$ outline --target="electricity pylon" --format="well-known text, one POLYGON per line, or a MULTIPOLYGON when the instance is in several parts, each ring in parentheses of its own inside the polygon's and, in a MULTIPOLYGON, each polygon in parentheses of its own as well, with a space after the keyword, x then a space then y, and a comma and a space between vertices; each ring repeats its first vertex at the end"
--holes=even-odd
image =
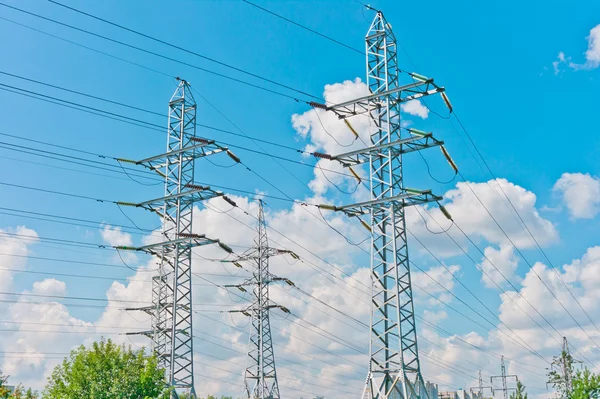
POLYGON ((139 203, 121 202, 117 204, 146 209, 159 215, 162 220, 162 231, 158 242, 139 247, 117 247, 118 250, 130 250, 141 251, 155 256, 160 260, 157 276, 152 277, 152 306, 132 309, 145 311, 152 316, 152 330, 141 333, 152 339, 152 348, 158 359, 159 367, 166 369, 168 387, 172 389, 171 398, 178 398, 177 390, 187 390, 192 398, 196 398, 194 382, 192 310, 192 260, 192 248, 210 244, 217 244, 227 252, 232 253, 231 248, 217 240, 192 232, 193 209, 194 203, 224 195, 210 188, 194 184, 195 159, 225 151, 234 158, 228 150, 211 140, 196 137, 196 104, 188 82, 178 78, 179 84, 169 103, 167 149, 165 153, 137 161, 122 159, 118 161, 141 165, 155 172, 165 179, 165 191, 163 197, 139 203))
POLYGON ((288 309, 283 306, 273 303, 269 298, 269 286, 272 282, 283 281, 293 287, 293 283, 289 279, 277 277, 269 272, 269 257, 281 254, 289 254, 293 257, 298 258, 292 251, 269 248, 262 200, 259 200, 259 209, 257 230, 258 234, 255 240, 255 245, 232 262, 240 266, 240 262, 248 261, 252 263, 252 276, 241 284, 237 285, 228 285, 224 287, 235 287, 246 293, 246 287, 252 287, 253 297, 252 303, 246 309, 230 311, 241 313, 251 318, 251 328, 249 341, 248 360, 244 380, 246 393, 249 399, 280 399, 280 394, 276 371, 269 315, 271 309, 277 308, 288 314, 288 309))
POLYGON ((504 356, 501 356, 501 375, 497 376, 490 376, 490 383, 493 385, 494 378, 500 378, 502 382, 502 388, 492 388, 492 396, 498 391, 502 391, 503 393, 504 399, 508 399, 508 392, 516 389, 514 388, 508 388, 507 381, 510 378, 515 378, 516 383, 519 381, 517 375, 506 375, 506 368, 504 358, 504 356))
POLYGON ((492 387, 490 386, 484 386, 483 384, 483 380, 481 370, 479 370, 478 377, 478 386, 476 387, 471 387, 470 390, 471 394, 473 398, 483 399, 484 390, 486 389, 490 389, 491 391, 492 387), (477 396, 474 395, 477 394, 477 396))
MULTIPOLYGON (((406 129, 408 134, 401 134, 400 104, 439 92, 451 112, 451 106, 443 88, 436 85, 433 80, 414 73, 408 73, 413 82, 400 86, 397 56, 396 39, 382 12, 378 12, 366 36, 367 84, 371 94, 360 98, 333 105, 311 103, 316 113, 320 109, 331 111, 348 123, 347 118, 359 115, 367 115, 371 121, 370 147, 335 156, 327 154, 314 154, 318 157, 338 161, 346 167, 369 163, 371 200, 344 206, 320 205, 321 208, 344 212, 350 216, 370 215, 370 224, 360 220, 371 232, 371 263, 372 303, 370 329, 370 358, 368 375, 363 393, 363 399, 379 398, 384 399, 393 398, 412 399, 428 397, 421 371, 419 359, 406 231, 405 207, 440 201, 441 197, 433 195, 430 190, 411 189, 404 186, 403 177, 403 154, 439 146, 453 168, 457 169, 443 146, 443 142, 433 138, 432 134, 415 129, 406 129)), ((445 208, 440 207, 446 217, 451 218, 445 208)))
POLYGON ((563 336, 562 351, 560 356, 554 356, 551 366, 551 370, 549 374, 549 379, 548 384, 552 384, 553 386, 558 388, 559 392, 560 398, 568 398, 572 390, 572 381, 574 370, 574 364, 582 362, 573 358, 570 352, 567 338, 563 336))

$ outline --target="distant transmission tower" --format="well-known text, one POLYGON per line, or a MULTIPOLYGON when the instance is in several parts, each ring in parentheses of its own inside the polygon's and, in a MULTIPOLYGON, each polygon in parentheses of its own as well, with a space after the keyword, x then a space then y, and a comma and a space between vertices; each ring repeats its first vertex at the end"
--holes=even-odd
MULTIPOLYGON (((405 221, 405 207, 440 201, 441 197, 433 195, 430 190, 411 189, 404 186, 403 177, 403 154, 443 145, 441 141, 434 139, 431 134, 415 129, 407 129, 408 134, 401 134, 400 104, 439 92, 451 112, 451 106, 442 88, 437 86, 433 80, 414 73, 409 74, 412 83, 401 86, 399 82, 400 71, 398 67, 396 39, 382 12, 378 12, 366 36, 367 82, 371 94, 360 98, 334 105, 311 103, 314 108, 332 111, 349 125, 348 118, 358 115, 369 115, 371 124, 369 147, 335 156, 316 153, 317 157, 339 161, 346 167, 368 163, 370 172, 371 200, 344 206, 321 205, 321 208, 344 212, 350 216, 370 215, 370 224, 361 221, 371 232, 372 305, 370 331, 370 356, 369 371, 362 399, 380 398, 384 399, 393 398, 412 399, 428 397, 421 371, 419 359, 405 221)), ((443 152, 453 168, 457 168, 443 147, 443 152)), ((445 216, 451 218, 445 208, 440 207, 445 216)))
POLYGON ((506 375, 506 368, 504 358, 504 356, 501 356, 501 375, 497 376, 491 376, 490 379, 492 386, 494 378, 500 378, 502 383, 502 388, 497 388, 499 389, 492 388, 492 392, 493 396, 497 391, 503 391, 504 399, 508 399, 508 392, 516 389, 514 388, 508 388, 507 381, 510 378, 515 378, 515 381, 518 382, 518 378, 517 375, 506 375))
POLYGON ((194 184, 195 159, 224 151, 230 154, 227 148, 217 145, 214 141, 196 137, 196 104, 188 82, 178 78, 179 84, 169 103, 168 137, 166 153, 137 161, 122 159, 118 161, 141 165, 157 173, 165 179, 165 192, 163 197, 139 203, 120 202, 119 205, 132 206, 149 210, 162 217, 162 232, 160 242, 140 247, 117 247, 117 249, 142 251, 160 258, 158 275, 152 278, 152 306, 128 310, 143 310, 152 316, 152 331, 141 333, 152 338, 152 348, 158 359, 160 367, 166 370, 169 386, 172 390, 171 397, 178 398, 177 390, 187 390, 192 398, 196 398, 194 382, 192 311, 192 277, 191 262, 192 248, 215 243, 228 252, 233 252, 229 247, 218 240, 208 238, 203 234, 192 233, 193 203, 224 195, 207 187, 194 184))
POLYGON ((480 369, 478 375, 478 386, 476 387, 471 387, 470 390, 471 394, 473 398, 483 399, 484 391, 486 389, 490 389, 491 391, 492 387, 490 386, 484 386, 483 383, 482 373, 480 369))
POLYGON ((235 287, 245 292, 247 287, 253 287, 253 300, 250 306, 242 310, 231 311, 242 313, 251 318, 251 330, 250 335, 247 367, 245 371, 245 390, 249 399, 280 399, 280 394, 277 377, 271 332, 269 315, 271 309, 277 308, 288 314, 288 309, 269 300, 269 285, 276 281, 283 281, 292 286, 293 284, 289 279, 277 277, 269 272, 269 257, 281 254, 288 254, 297 259, 297 255, 290 251, 271 248, 268 244, 267 233, 262 200, 259 203, 258 228, 258 234, 255 240, 255 246, 247 251, 238 258, 231 262, 238 263, 250 260, 253 266, 251 277, 241 284, 237 285, 228 285, 224 287, 235 287))
POLYGON ((549 379, 548 383, 559 388, 559 392, 560 398, 568 398, 572 390, 572 381, 574 370, 574 364, 582 362, 573 358, 570 352, 568 341, 566 337, 563 337, 562 350, 560 357, 555 356, 551 364, 551 370, 549 374, 549 379))

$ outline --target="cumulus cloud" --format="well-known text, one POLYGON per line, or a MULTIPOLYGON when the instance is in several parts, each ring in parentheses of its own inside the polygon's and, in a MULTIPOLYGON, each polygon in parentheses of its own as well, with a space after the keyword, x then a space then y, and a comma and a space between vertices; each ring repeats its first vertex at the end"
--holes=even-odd
POLYGON ((49 278, 41 281, 36 281, 33 285, 33 293, 41 295, 59 296, 63 296, 66 294, 67 290, 66 284, 62 281, 53 278, 49 278))
MULTIPOLYGON (((3 338, 0 342, 0 351, 5 352, 24 352, 22 357, 4 357, 0 367, 4 373, 12 376, 16 381, 35 388, 41 388, 46 378, 55 366, 62 361, 62 357, 85 339, 94 337, 99 340, 100 336, 95 334, 91 324, 71 316, 69 309, 64 305, 50 299, 21 296, 18 301, 7 308, 3 318, 4 326, 10 330, 4 333, 3 338)), ((66 291, 66 284, 54 278, 34 283, 33 293, 43 295, 63 295, 66 291)))
POLYGON ((429 113, 429 109, 422 104, 419 100, 411 100, 401 105, 401 110, 411 115, 417 116, 423 119, 427 119, 429 113))
POLYGON ((586 59, 590 66, 594 68, 600 66, 600 23, 590 31, 590 34, 587 39, 588 41, 588 49, 586 52, 586 59))
POLYGON ((592 69, 597 68, 600 64, 600 24, 590 30, 590 34, 586 38, 588 42, 588 48, 585 53, 585 57, 586 61, 582 64, 577 64, 572 62, 568 65, 576 70, 581 69, 592 69))
POLYGON ((499 249, 488 247, 484 249, 484 256, 480 265, 480 267, 483 271, 481 280, 487 288, 492 288, 502 287, 507 284, 506 280, 513 281, 518 263, 518 259, 515 254, 513 246, 507 245, 501 245, 499 249))
POLYGON ((600 179, 589 174, 575 173, 563 173, 553 187, 553 191, 559 194, 562 200, 567 207, 570 215, 574 219, 590 219, 595 217, 600 210, 600 179))
POLYGON ((588 43, 588 47, 585 53, 585 62, 581 63, 572 62, 572 57, 564 55, 564 52, 559 52, 557 60, 552 63, 555 75, 556 75, 563 71, 565 66, 567 66, 574 70, 587 70, 594 69, 600 66, 600 24, 592 28, 586 39, 588 43))
POLYGON ((24 269, 26 265, 26 258, 31 252, 30 246, 38 241, 38 234, 33 230, 22 226, 12 229, 0 229, 0 290, 9 292, 12 287, 14 274, 19 271, 24 269), (6 236, 1 233, 8 233, 6 236))
POLYGON ((412 275, 412 283, 415 285, 416 299, 426 303, 432 306, 439 306, 449 302, 453 297, 448 291, 452 292, 454 285, 454 276, 458 274, 460 270, 460 265, 452 265, 450 266, 437 266, 423 271, 413 270, 412 275))
MULTIPOLYGON (((368 242, 354 246, 324 224, 329 224, 354 243, 361 243, 368 233, 354 221, 334 212, 321 214, 313 208, 294 203, 290 208, 266 208, 269 240, 272 247, 292 250, 302 258, 297 260, 285 255, 270 258, 270 272, 290 278, 297 286, 271 284, 270 300, 288 308, 293 313, 285 314, 274 309, 271 316, 272 332, 282 392, 304 397, 317 393, 332 398, 345 397, 362 389, 366 375, 369 328, 371 281, 368 242)), ((246 362, 249 326, 246 316, 226 312, 247 307, 252 295, 234 289, 224 290, 222 285, 239 283, 248 277, 252 264, 246 261, 241 270, 228 262, 233 258, 216 246, 210 245, 193 250, 193 292, 196 384, 200 394, 240 394, 242 377, 246 362)), ((113 281, 106 293, 106 305, 92 323, 76 319, 62 304, 50 301, 42 305, 20 303, 11 308, 11 319, 21 321, 46 320, 48 329, 64 328, 72 333, 32 336, 23 328, 6 342, 17 342, 17 349, 34 353, 65 352, 74 346, 95 339, 103 332, 139 331, 150 327, 150 316, 142 312, 124 312, 123 300, 147 303, 151 300, 151 278, 156 272, 158 259, 149 259, 124 281, 113 281), (53 322, 67 327, 50 326, 53 322)), ((436 298, 415 289, 417 310, 431 325, 418 322, 421 359, 427 378, 449 384, 462 384, 466 382, 447 370, 454 366, 472 367, 468 361, 490 367, 498 361, 473 347, 502 354, 504 342, 491 332, 489 337, 464 329, 464 334, 443 336, 434 327, 450 318, 448 307, 455 282, 453 275, 459 277, 463 268, 453 259, 447 270, 440 266, 422 268, 433 278, 413 269, 413 282, 436 298)), ((232 196, 239 208, 233 208, 220 198, 215 198, 194 209, 193 232, 224 240, 239 254, 253 245, 256 232, 257 203, 252 198, 232 196)), ((495 191, 499 183, 526 221, 542 245, 555 241, 558 235, 552 224, 539 215, 534 194, 505 180, 469 184, 520 247, 528 248, 531 244, 495 191)), ((359 140, 346 147, 354 138, 352 131, 335 116, 317 109, 293 116, 292 123, 299 137, 305 140, 306 150, 336 154, 364 146, 359 140)), ((498 256, 508 259, 505 239, 466 185, 460 183, 445 195, 446 206, 468 234, 479 240, 486 240, 498 256)), ((39 387, 57 360, 43 358, 40 361, 9 360, 4 366, 19 380, 39 387)), ((333 182, 347 188, 356 180, 331 172, 324 179, 322 171, 315 169, 307 203, 331 203, 333 182)), ((359 79, 326 86, 325 100, 334 103, 369 93, 367 87, 359 79)), ((409 229, 431 248, 451 250, 445 236, 429 234, 421 218, 414 210, 407 213, 409 229)), ((103 240, 111 245, 132 245, 132 237, 117 228, 104 226, 101 232, 103 240)), ((419 208, 431 229, 438 230, 434 217, 445 230, 451 225, 436 208, 419 208)), ((67 292, 59 281, 39 281, 32 286, 39 292, 67 292)), ((368 118, 356 116, 349 121, 365 142, 369 134, 368 118)), ((119 342, 132 343, 137 347, 149 345, 149 339, 139 336, 110 335, 119 342)), ((582 279, 585 273, 564 268, 570 279, 582 279)), ((142 238, 141 243, 154 242, 160 238, 157 233, 142 238)), ((454 227, 448 231, 461 244, 465 244, 454 227)), ((326 167, 336 172, 342 170, 330 162, 326 167)), ((365 176, 365 171, 357 168, 357 173, 365 176)), ((517 358, 523 353, 509 352, 517 358)))
POLYGON ((106 224, 100 232, 102 239, 106 242, 112 246, 132 246, 133 244, 131 234, 123 232, 120 227, 113 227, 106 224))
MULTIPOLYGON (((334 113, 315 108, 300 114, 293 114, 292 119, 292 125, 299 137, 309 141, 303 150, 312 152, 317 151, 335 155, 364 147, 370 140, 370 133, 369 118, 364 115, 360 115, 350 118, 345 122, 339 119, 334 113)), ((338 162, 320 160, 314 171, 314 178, 308 185, 316 195, 324 195, 331 187, 340 186, 344 191, 355 192, 355 198, 366 195, 366 187, 357 185, 357 181, 347 169, 342 167, 338 162)), ((369 94, 368 87, 358 78, 352 81, 348 80, 341 83, 326 85, 323 95, 326 102, 334 104, 369 94)), ((367 173, 358 166, 355 170, 362 177, 367 173)))
POLYGON ((506 195, 538 241, 542 245, 555 242, 558 238, 558 233, 554 225, 548 220, 543 218, 536 207, 536 195, 532 192, 527 190, 504 179, 500 178, 483 183, 457 183, 456 188, 447 192, 443 197, 448 201, 446 207, 467 234, 485 238, 488 242, 498 244, 505 244, 509 243, 506 237, 488 213, 489 211, 518 248, 529 248, 535 245, 521 224, 504 195, 506 195))
MULTIPOLYGON (((558 232, 552 222, 541 216, 536 205, 536 194, 504 179, 498 179, 485 182, 458 182, 455 187, 444 194, 445 206, 461 229, 471 238, 477 240, 483 239, 490 244, 501 245, 509 245, 510 241, 506 237, 504 231, 518 248, 529 248, 535 245, 505 197, 505 194, 517 210, 540 245, 546 245, 558 241, 558 232), (504 232, 499 228, 496 222, 501 226, 504 232)), ((437 206, 429 207, 412 207, 408 209, 406 215, 410 240, 412 235, 421 242, 437 257, 446 258, 458 255, 468 249, 468 241, 460 231, 442 213, 437 206), (448 235, 440 234, 447 230, 448 235)), ((428 256, 428 252, 417 242, 413 247, 419 254, 428 256)))

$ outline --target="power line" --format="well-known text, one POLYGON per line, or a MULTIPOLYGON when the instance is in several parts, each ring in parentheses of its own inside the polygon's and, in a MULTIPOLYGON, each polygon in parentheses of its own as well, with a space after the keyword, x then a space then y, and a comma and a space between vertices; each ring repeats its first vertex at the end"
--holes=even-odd
POLYGON ((283 20, 299 27, 330 41, 348 49, 361 55, 364 56, 364 51, 355 48, 350 46, 319 32, 299 23, 285 17, 258 5, 247 0, 241 0, 244 2, 263 11, 283 20))
MULTIPOLYGON (((298 287, 296 287, 297 289, 307 295, 313 297, 311 298, 317 299, 298 287)), ((360 322, 343 312, 340 313, 342 314, 349 317, 358 322, 364 325, 364 323, 360 322)), ((60 259, 52 259, 50 260, 62 261, 64 261, 60 259)), ((212 284, 214 285, 221 288, 223 288, 217 284, 213 283, 212 284)), ((329 307, 339 312, 338 310, 326 304, 329 307)), ((121 267, 123 266, 117 265, 113 265, 116 267, 121 267)), ((92 263, 90 264, 99 265, 96 263, 92 263)), ((87 263, 85 262, 76 262, 79 263, 87 263)), ((433 278, 426 273, 424 274, 426 274, 431 278, 433 278)), ((226 275, 220 275, 222 276, 229 277, 226 275)), ((324 302, 320 301, 321 303, 325 304, 324 302)), ((212 274, 208 273, 206 274, 210 275, 212 274)), ((426 293, 428 292, 424 290, 426 293)), ((457 296, 453 294, 455 297, 457 296)), ((422 269, 419 270, 423 271, 422 269)), ((427 293, 430 295, 432 294, 427 293)), ((464 301, 460 301, 463 302, 464 304, 464 301)), ((49 258, 44 258, 47 259, 49 258)), ((86 262, 89 263, 91 262, 86 262)))
MULTIPOLYGON (((487 256, 455 221, 454 225, 462 234, 475 248, 483 257, 500 275, 515 291, 519 297, 521 297, 557 334, 561 334, 556 328, 520 291, 487 256)), ((445 233, 482 272, 496 287, 506 294, 506 291, 490 276, 485 271, 482 266, 469 255, 456 241, 448 232, 445 233)), ((509 295, 506 296, 532 321, 552 338, 559 342, 556 337, 551 334, 544 328, 533 318, 509 295)), ((479 201, 501 230, 503 230, 486 206, 479 200, 479 201)), ((574 348, 582 357, 588 361, 576 348, 574 348)), ((432 218, 437 224, 441 227, 436 219, 432 218)), ((584 331, 592 341, 595 343, 593 339, 584 331)), ((475 192, 471 189, 474 195, 479 198, 475 192)), ((505 232, 506 237, 512 242, 505 232)), ((465 181, 469 187, 471 186, 465 181)), ((426 212, 428 211, 424 208, 426 212)))
MULTIPOLYGON (((455 113, 454 116, 457 121, 491 176, 510 206, 522 225, 535 244, 539 251, 546 260, 551 268, 565 287, 571 296, 588 319, 599 333, 600 329, 596 324, 582 305, 573 293, 553 264, 526 223, 522 216, 508 196, 487 162, 475 144, 463 123, 455 113)), ((580 328, 582 327, 564 305, 557 297, 546 283, 533 268, 529 261, 523 255, 519 248, 517 248, 511 240, 511 243, 518 252, 520 256, 524 259, 530 268, 548 290, 580 328)), ((506 201, 502 200, 506 207, 506 201)), ((507 238, 509 236, 503 231, 507 238)), ((493 190, 498 194, 498 190, 493 190)), ((598 345, 592 340, 597 347, 598 345)), ((465 179, 461 176, 463 180, 465 179)))
MULTIPOLYGON (((1 2, 0 5, 28 15, 54 23, 116 44, 164 59, 194 68, 195 69, 228 79, 249 85, 258 88, 262 87, 254 85, 198 66, 149 50, 115 39, 81 28, 13 6, 1 2)), ((142 33, 91 15, 67 6, 54 2, 54 3, 71 9, 76 12, 81 13, 93 18, 147 38, 178 49, 206 60, 275 85, 312 98, 321 99, 319 97, 264 77, 244 70, 231 65, 172 44, 142 33)), ((261 89, 298 101, 295 97, 263 88, 261 89)))
MULTIPOLYGON (((445 233, 454 243, 473 263, 493 284, 509 298, 514 305, 518 307, 521 311, 550 337, 556 339, 553 335, 519 305, 512 296, 506 294, 506 292, 483 268, 455 239, 447 230, 445 233)), ((484 258, 513 288, 518 295, 523 298, 546 323, 556 332, 559 334, 561 333, 535 308, 505 276, 465 232, 460 227, 454 220, 453 224, 484 257, 484 258)), ((428 251, 441 264, 443 263, 430 251, 428 251)), ((441 227, 438 221, 432 217, 432 220, 441 227)), ((414 234, 410 234, 423 245, 414 234)), ((423 209, 427 212, 426 208, 423 209)), ((491 310, 487 309, 492 313, 491 310)))

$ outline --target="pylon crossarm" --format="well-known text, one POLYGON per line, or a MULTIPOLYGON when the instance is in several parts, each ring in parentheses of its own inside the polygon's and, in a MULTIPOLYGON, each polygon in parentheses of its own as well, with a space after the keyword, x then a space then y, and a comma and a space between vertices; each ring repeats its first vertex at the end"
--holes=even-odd
POLYGON ((160 242, 138 247, 128 246, 118 246, 112 247, 118 250, 126 250, 146 252, 147 253, 158 256, 162 256, 161 250, 165 247, 179 244, 181 246, 191 248, 212 244, 217 244, 226 251, 232 253, 231 248, 222 243, 217 239, 206 238, 204 234, 200 235, 196 234, 189 234, 184 237, 180 237, 172 240, 160 242))
POLYGON ((243 292, 247 292, 248 290, 244 287, 252 286, 255 284, 251 281, 247 280, 243 283, 239 284, 235 284, 223 285, 224 288, 236 288, 241 291, 243 292))
POLYGON ((187 184, 185 187, 189 189, 180 193, 166 196, 138 203, 121 201, 117 202, 117 205, 122 206, 126 206, 137 207, 145 209, 155 213, 173 223, 175 221, 167 214, 161 212, 165 205, 176 206, 179 200, 179 205, 186 205, 222 196, 225 194, 221 192, 213 190, 207 186, 202 186, 191 184, 187 184))
POLYGON ((227 312, 230 313, 241 313, 246 316, 251 317, 252 317, 251 310, 251 308, 246 308, 248 309, 236 310, 231 310, 227 312))
POLYGON ((415 134, 411 137, 380 145, 373 146, 333 156, 329 159, 338 161, 346 167, 363 163, 368 162, 372 155, 377 155, 383 151, 389 149, 393 156, 396 156, 437 146, 441 146, 445 142, 435 139, 431 133, 427 133, 423 135, 415 134))
POLYGON ((270 280, 270 282, 277 282, 281 281, 292 287, 296 286, 295 285, 290 279, 282 277, 278 277, 273 275, 271 275, 270 280))
POLYGON ((143 335, 149 338, 152 338, 154 333, 151 329, 150 331, 131 332, 127 332, 123 335, 129 336, 138 335, 143 335))
POLYGON ((386 197, 374 200, 366 201, 354 204, 340 206, 326 205, 318 205, 318 208, 336 211, 340 211, 350 216, 357 216, 372 213, 378 209, 383 208, 388 208, 392 206, 395 208, 402 208, 417 205, 422 205, 431 202, 437 202, 444 199, 431 193, 431 190, 419 190, 404 188, 404 193, 393 197, 386 197))
POLYGON ((137 161, 125 158, 117 158, 117 161, 136 165, 140 165, 154 171, 163 177, 167 176, 160 170, 170 164, 181 161, 184 162, 189 162, 196 159, 222 152, 228 152, 228 148, 215 143, 215 141, 203 138, 192 137, 188 139, 194 143, 178 150, 174 150, 137 161))
POLYGON ((227 147, 216 144, 214 140, 211 140, 199 138, 191 138, 191 141, 196 143, 177 150, 175 150, 137 161, 136 164, 146 167, 153 170, 163 167, 172 160, 179 157, 182 154, 183 161, 187 161, 200 158, 222 152, 227 151, 227 147))
POLYGON ((256 260, 263 257, 271 257, 284 254, 289 254, 293 257, 296 254, 289 250, 284 250, 273 248, 268 247, 263 249, 260 253, 255 248, 251 248, 251 249, 234 260, 228 261, 233 263, 236 262, 242 262, 252 260, 256 260))
POLYGON ((123 310, 128 311, 142 311, 150 314, 156 310, 156 306, 152 305, 148 305, 150 306, 138 307, 130 308, 126 308, 123 310))
POLYGON ((314 102, 309 103, 312 107, 334 112, 340 119, 344 119, 356 115, 372 112, 374 108, 377 108, 385 103, 389 103, 390 105, 403 103, 423 97, 439 93, 443 93, 445 89, 436 85, 431 77, 424 80, 419 80, 412 83, 389 90, 383 91, 359 98, 330 106, 314 102))
POLYGON ((189 184, 184 187, 189 189, 180 193, 162 197, 143 202, 136 204, 137 207, 141 207, 146 209, 153 210, 156 208, 161 208, 166 203, 170 203, 175 204, 178 200, 181 203, 187 204, 207 200, 224 195, 222 192, 213 190, 207 186, 201 186, 189 184))

